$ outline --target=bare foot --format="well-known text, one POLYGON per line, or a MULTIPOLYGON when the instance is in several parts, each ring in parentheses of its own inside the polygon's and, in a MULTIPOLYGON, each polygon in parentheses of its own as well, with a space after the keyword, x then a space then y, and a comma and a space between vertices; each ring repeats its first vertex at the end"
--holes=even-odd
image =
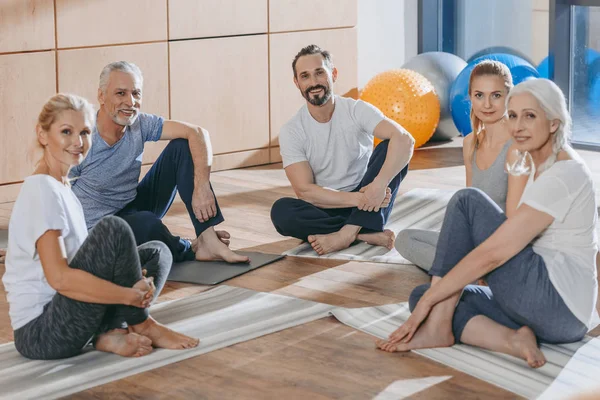
POLYGON ((390 230, 387 229, 382 232, 371 233, 365 234, 358 234, 357 239, 365 242, 372 245, 385 247, 390 250, 393 249, 395 240, 395 234, 390 230))
POLYGON ((340 250, 348 248, 355 240, 356 236, 345 234, 342 230, 331 234, 321 235, 312 235, 308 236, 308 240, 312 247, 319 255, 323 255, 340 250))
POLYGON ((130 333, 125 329, 115 329, 98 336, 95 343, 95 348, 100 351, 114 353, 126 357, 140 357, 149 354, 152 350, 152 341, 148 337, 135 333, 130 333))
MULTIPOLYGON (((221 230, 215 230, 215 232, 217 236, 225 245, 229 246, 230 244, 230 235, 227 231, 221 230)), ((197 238, 191 239, 189 239, 185 238, 191 242, 191 248, 194 253, 198 250, 198 240, 197 238)))
POLYGON ((4 249, 0 249, 0 264, 3 264, 5 262, 6 250, 4 249))
POLYGON ((509 341, 509 348, 508 353, 515 356, 526 360, 530 367, 534 368, 538 368, 544 365, 546 362, 545 356, 538 347, 535 335, 529 327, 523 326, 515 332, 513 336, 509 341))
POLYGON ((150 339, 153 346, 156 347, 170 349, 188 349, 197 347, 199 343, 199 339, 190 337, 186 335, 176 332, 161 324, 160 324, 149 316, 146 321, 140 324, 128 327, 130 331, 146 337, 150 339))
MULTIPOLYGON (((245 263, 249 262, 249 258, 238 254, 234 252, 217 236, 217 232, 212 228, 208 228, 197 238, 197 248, 195 252, 196 260, 202 261, 219 260, 224 260, 230 263, 245 263)), ((226 232, 227 235, 230 235, 226 232)))
POLYGON ((387 340, 377 340, 376 345, 379 349, 390 352, 405 352, 416 349, 430 348, 449 347, 455 344, 455 339, 450 327, 450 325, 445 329, 443 325, 430 323, 426 320, 415 333, 412 339, 407 343, 401 342, 392 344, 387 340))

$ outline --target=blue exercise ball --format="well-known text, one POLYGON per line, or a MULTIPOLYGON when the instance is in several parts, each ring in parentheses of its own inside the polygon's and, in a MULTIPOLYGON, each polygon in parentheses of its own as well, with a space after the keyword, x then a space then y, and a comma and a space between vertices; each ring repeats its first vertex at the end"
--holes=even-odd
MULTIPOLYGON (((549 57, 545 57, 540 63, 537 67, 538 72, 542 78, 550 79, 549 68, 549 57)), ((596 60, 600 58, 600 52, 592 49, 585 49, 585 56, 586 64, 589 68, 596 60)))
POLYGON ((588 102, 587 106, 588 114, 595 117, 600 117, 600 56, 589 66, 588 75, 589 84, 588 95, 588 102))
POLYGON ((487 55, 494 54, 500 54, 498 53, 513 55, 521 58, 526 61, 532 65, 534 65, 533 61, 523 53, 513 48, 505 46, 493 46, 491 47, 485 48, 477 52, 472 55, 467 59, 467 63, 469 63, 476 59, 487 55))
POLYGON ((444 52, 427 52, 418 55, 412 58, 402 66, 402 68, 412 70, 419 73, 431 82, 438 97, 440 104, 440 121, 430 141, 438 141, 449 140, 459 135, 458 131, 452 120, 448 99, 451 85, 460 73, 467 65, 465 61, 459 57, 453 54, 444 52))
POLYGON ((452 85, 450 92, 450 108, 453 120, 459 132, 464 136, 468 135, 471 131, 470 116, 471 103, 469 97, 468 91, 470 75, 475 66, 480 62, 484 60, 494 60, 504 63, 509 68, 515 85, 527 79, 535 77, 539 77, 539 73, 531 64, 519 57, 507 54, 491 54, 476 59, 470 62, 459 75, 452 85))

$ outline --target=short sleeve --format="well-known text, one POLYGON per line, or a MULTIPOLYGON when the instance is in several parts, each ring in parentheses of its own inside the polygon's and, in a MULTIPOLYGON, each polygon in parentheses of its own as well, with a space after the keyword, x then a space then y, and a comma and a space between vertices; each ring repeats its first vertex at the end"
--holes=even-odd
POLYGON ((308 161, 304 145, 303 135, 295 129, 286 124, 281 130, 279 139, 280 145, 280 155, 281 153, 284 168, 290 165, 300 162, 308 161))
POLYGON ((140 129, 143 141, 146 142, 151 141, 156 142, 161 138, 164 121, 163 117, 151 114, 140 113, 139 119, 140 129))
POLYGON ((565 217, 570 209, 574 198, 571 194, 567 185, 559 178, 555 176, 545 176, 543 174, 526 190, 522 204, 526 204, 535 209, 550 215, 558 221, 563 222, 565 217))
POLYGON ((35 245, 39 238, 49 230, 60 230, 63 237, 67 236, 69 232, 69 227, 64 205, 57 187, 47 178, 34 181, 26 181, 22 188, 22 192, 19 196, 18 201, 22 203, 19 208, 27 210, 27 215, 21 215, 19 227, 15 228, 22 233, 17 235, 27 247, 33 246, 27 249, 29 254, 36 254, 36 249, 35 245))
POLYGON ((379 123, 386 118, 384 114, 376 107, 371 104, 361 100, 357 100, 354 105, 352 111, 352 116, 357 124, 361 127, 363 131, 369 135, 373 135, 374 130, 379 123))

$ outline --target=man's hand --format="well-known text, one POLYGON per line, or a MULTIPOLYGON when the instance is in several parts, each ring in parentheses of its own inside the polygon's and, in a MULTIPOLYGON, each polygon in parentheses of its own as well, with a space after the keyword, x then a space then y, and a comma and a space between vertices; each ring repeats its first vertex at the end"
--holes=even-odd
POLYGON ((192 208, 197 219, 201 222, 206 222, 211 218, 215 217, 217 213, 216 208, 215 198, 208 182, 207 183, 195 186, 192 199, 192 208))
POLYGON ((363 211, 378 212, 382 208, 387 207, 389 204, 391 193, 385 182, 375 179, 374 181, 359 190, 359 192, 363 194, 359 200, 358 209, 363 211))

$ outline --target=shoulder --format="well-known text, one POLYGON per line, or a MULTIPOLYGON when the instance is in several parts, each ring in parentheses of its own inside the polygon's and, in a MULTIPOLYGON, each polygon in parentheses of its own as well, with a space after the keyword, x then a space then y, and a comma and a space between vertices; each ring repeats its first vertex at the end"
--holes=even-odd
POLYGON ((306 106, 303 106, 296 114, 281 127, 280 132, 280 136, 286 137, 304 135, 304 130, 302 120, 305 116, 304 115, 305 112, 308 113, 306 106))
POLYGON ((473 143, 474 138, 474 134, 472 133, 464 137, 462 151, 465 162, 471 158, 471 151, 473 143))

